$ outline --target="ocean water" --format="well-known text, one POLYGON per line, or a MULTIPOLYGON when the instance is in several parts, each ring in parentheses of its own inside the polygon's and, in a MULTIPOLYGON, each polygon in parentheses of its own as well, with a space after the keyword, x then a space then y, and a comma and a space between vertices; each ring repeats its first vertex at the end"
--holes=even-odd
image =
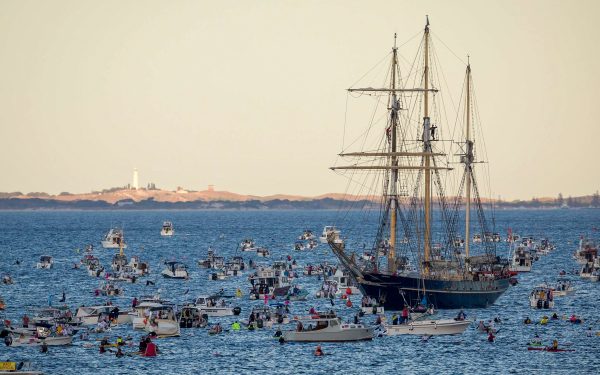
MULTIPOLYGON (((527 300, 532 287, 543 282, 555 282, 561 269, 571 271, 578 267, 572 256, 581 234, 600 237, 592 228, 600 226, 600 210, 512 210, 496 212, 496 228, 504 236, 509 227, 517 234, 549 238, 558 248, 534 264, 533 272, 519 275, 519 285, 510 288, 491 308, 467 310, 468 318, 490 320, 497 316, 502 319, 495 343, 491 343, 472 326, 461 336, 433 337, 426 342, 416 336, 381 337, 368 342, 323 344, 326 357, 313 357, 314 344, 287 343, 281 346, 273 337, 274 329, 232 331, 210 337, 206 329, 182 329, 182 337, 156 340, 162 354, 155 358, 128 357, 118 358, 111 354, 99 354, 97 345, 89 348, 77 339, 70 347, 50 347, 49 353, 43 354, 36 348, 0 346, 0 360, 27 360, 48 374, 200 374, 204 373, 307 374, 437 373, 443 374, 488 373, 600 373, 600 336, 585 334, 590 326, 594 332, 600 331, 600 283, 592 283, 571 275, 576 291, 573 295, 556 299, 555 311, 560 315, 578 314, 584 319, 584 324, 574 325, 563 320, 553 321, 547 325, 523 325, 525 315, 536 321, 549 312, 531 309, 527 300), (536 333, 548 344, 555 338, 575 351, 563 353, 528 352, 526 344, 536 333)), ((252 307, 264 302, 248 300, 248 275, 223 281, 208 281, 208 270, 198 268, 196 261, 205 258, 209 245, 226 257, 234 255, 241 239, 248 237, 271 250, 271 258, 253 258, 261 262, 277 260, 291 254, 301 265, 336 261, 326 245, 320 245, 314 252, 293 251, 293 243, 306 227, 319 234, 325 224, 339 223, 351 249, 368 241, 373 230, 367 217, 361 214, 341 214, 334 211, 146 211, 0 212, 0 275, 10 274, 15 281, 15 285, 0 285, 0 295, 7 305, 4 317, 18 323, 24 311, 31 314, 31 308, 47 306, 49 294, 57 304, 64 289, 69 307, 104 303, 107 298, 94 296, 93 292, 101 280, 89 277, 84 269, 70 269, 83 256, 75 251, 92 242, 96 247, 96 254, 107 267, 115 250, 100 248, 100 239, 111 226, 124 227, 128 246, 127 255, 137 255, 150 263, 154 287, 145 285, 144 278, 135 284, 125 284, 125 297, 112 299, 114 304, 128 308, 133 297, 161 292, 162 296, 180 303, 223 288, 232 295, 238 286, 246 292, 245 297, 232 301, 243 309, 239 319, 246 319, 252 307), (160 278, 163 260, 177 259, 188 264, 191 276, 187 282, 160 278), (41 254, 53 255, 56 264, 52 270, 37 270, 35 265, 41 254), (159 233, 163 220, 171 220, 175 227, 175 237, 162 239, 159 233)), ((298 283, 311 292, 307 302, 292 302, 291 315, 305 315, 311 306, 330 309, 329 301, 313 298, 321 282, 315 277, 301 277, 298 283)), ((118 335, 134 337, 135 344, 143 333, 124 326, 93 338, 108 336, 113 342, 118 335)), ((348 308, 338 299, 334 308, 340 316, 349 319, 357 312, 357 308, 348 308)), ((238 317, 210 318, 211 324, 219 320, 226 328, 238 317)), ((454 317, 457 311, 441 311, 439 317, 454 317)), ((501 255, 507 254, 506 243, 501 243, 498 250, 501 255)), ((353 299, 358 307, 360 296, 353 299)), ((253 255, 243 253, 246 260, 253 255)), ((369 324, 374 318, 366 317, 369 324)))

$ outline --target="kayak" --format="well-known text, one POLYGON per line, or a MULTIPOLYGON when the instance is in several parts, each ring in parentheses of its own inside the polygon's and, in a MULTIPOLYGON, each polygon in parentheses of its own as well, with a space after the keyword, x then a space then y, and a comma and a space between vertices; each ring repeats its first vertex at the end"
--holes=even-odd
POLYGON ((527 349, 531 351, 538 351, 557 352, 573 352, 576 350, 570 349, 565 349, 559 348, 555 349, 550 347, 528 347, 527 349))

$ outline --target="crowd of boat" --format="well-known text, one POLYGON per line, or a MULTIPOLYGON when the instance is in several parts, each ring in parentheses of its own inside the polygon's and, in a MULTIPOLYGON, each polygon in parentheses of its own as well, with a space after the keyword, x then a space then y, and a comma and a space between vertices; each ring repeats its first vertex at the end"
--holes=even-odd
MULTIPOLYGON (((95 335, 97 342, 115 326, 128 326, 133 330, 146 331, 143 340, 180 336, 182 329, 206 329, 211 336, 225 332, 219 319, 223 317, 236 317, 229 330, 276 328, 275 336, 282 342, 330 342, 370 340, 378 336, 417 335, 425 337, 461 334, 471 327, 488 334, 492 341, 495 331, 492 321, 473 323, 462 309, 455 318, 437 318, 437 307, 424 298, 416 305, 406 303, 401 310, 386 311, 383 304, 363 292, 350 272, 341 265, 325 263, 300 265, 290 254, 270 263, 261 263, 252 259, 246 262, 242 254, 249 252, 259 254, 260 249, 251 238, 242 240, 236 253, 230 260, 218 254, 216 250, 209 248, 206 257, 197 261, 198 267, 208 270, 208 279, 214 281, 235 278, 248 281, 247 288, 241 285, 229 294, 222 289, 217 292, 199 296, 183 304, 176 304, 158 295, 132 297, 131 306, 114 306, 110 297, 126 295, 124 284, 143 281, 151 272, 151 266, 137 256, 127 257, 123 230, 112 228, 101 242, 103 248, 116 249, 110 265, 105 267, 95 255, 96 247, 87 245, 79 262, 73 264, 72 269, 86 272, 88 276, 101 280, 94 294, 99 297, 107 297, 107 302, 101 305, 79 306, 73 311, 67 306, 65 292, 56 306, 49 296, 48 306, 36 308, 31 315, 23 313, 20 324, 5 318, 1 332, 5 345, 11 347, 42 346, 46 351, 48 346, 71 345, 75 339, 86 341, 95 335), (331 301, 332 309, 321 311, 311 308, 309 312, 293 311, 293 301, 326 299, 331 301), (310 277, 320 280, 321 287, 312 295, 301 284, 302 280, 310 277), (240 307, 235 303, 242 298, 259 301, 244 318, 240 307), (352 318, 343 320, 332 307, 340 305, 355 312, 352 318)), ((533 262, 555 250, 555 246, 546 238, 538 241, 531 236, 522 238, 513 234, 507 240, 511 253, 511 268, 513 279, 521 272, 530 272, 533 262)), ((567 297, 575 291, 566 271, 561 271, 554 283, 545 283, 535 287, 528 297, 532 309, 554 309, 556 298, 567 297)), ((582 238, 574 256, 583 267, 579 274, 582 278, 597 281, 598 265, 596 242, 582 238)), ((188 265, 177 261, 166 261, 160 274, 165 278, 189 280, 188 265)), ((51 256, 43 255, 36 265, 40 273, 52 270, 54 262, 51 256)), ((162 236, 172 236, 174 232, 171 222, 165 222, 161 231, 162 236)), ((297 241, 315 241, 311 231, 305 231, 297 241)), ((334 231, 339 235, 339 230, 333 227, 325 227, 322 235, 326 237, 334 231)), ((100 343, 101 351, 112 343, 100 343)), ((5 302, 0 299, 0 309, 6 309, 5 302)), ((146 279, 147 286, 153 283, 150 279, 146 279)), ((545 325, 552 318, 546 317, 545 325)))

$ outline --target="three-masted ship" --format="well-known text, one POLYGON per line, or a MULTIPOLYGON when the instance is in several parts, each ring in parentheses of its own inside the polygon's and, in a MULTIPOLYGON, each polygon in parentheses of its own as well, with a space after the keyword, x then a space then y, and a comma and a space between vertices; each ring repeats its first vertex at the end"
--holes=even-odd
POLYGON ((354 88, 347 90, 355 93, 387 97, 387 120, 380 147, 366 151, 340 153, 341 158, 354 158, 355 164, 330 168, 345 173, 378 173, 383 187, 380 199, 378 228, 373 245, 375 259, 364 262, 348 251, 338 232, 330 232, 328 239, 329 246, 358 284, 363 294, 376 299, 388 309, 399 309, 425 302, 441 309, 486 307, 494 303, 509 287, 509 273, 508 262, 496 255, 495 242, 486 240, 476 245, 470 240, 475 232, 482 238, 493 230, 486 216, 474 172, 476 159, 473 133, 474 105, 470 62, 466 64, 466 75, 459 113, 463 114, 464 128, 461 123, 461 139, 449 142, 459 150, 451 156, 436 144, 446 141, 440 138, 441 125, 433 123, 430 114, 432 103, 439 90, 433 83, 430 26, 428 19, 416 57, 408 75, 416 79, 402 79, 398 62, 398 49, 395 35, 389 74, 389 86, 380 88, 354 88), (456 191, 446 197, 444 174, 456 173, 456 191), (459 156, 456 168, 450 168, 454 157, 459 156), (459 238, 464 229, 464 242, 459 238), (435 244, 434 237, 440 241, 435 244))

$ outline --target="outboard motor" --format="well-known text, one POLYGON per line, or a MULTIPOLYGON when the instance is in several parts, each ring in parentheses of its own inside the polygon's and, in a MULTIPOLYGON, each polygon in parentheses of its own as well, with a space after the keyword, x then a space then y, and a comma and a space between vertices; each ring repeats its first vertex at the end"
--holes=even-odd
POLYGON ((543 302, 542 300, 538 300, 537 303, 537 308, 540 309, 543 307, 543 302))
POLYGON ((239 316, 241 312, 241 308, 238 306, 237 306, 233 308, 233 314, 237 316, 238 314, 239 316))

